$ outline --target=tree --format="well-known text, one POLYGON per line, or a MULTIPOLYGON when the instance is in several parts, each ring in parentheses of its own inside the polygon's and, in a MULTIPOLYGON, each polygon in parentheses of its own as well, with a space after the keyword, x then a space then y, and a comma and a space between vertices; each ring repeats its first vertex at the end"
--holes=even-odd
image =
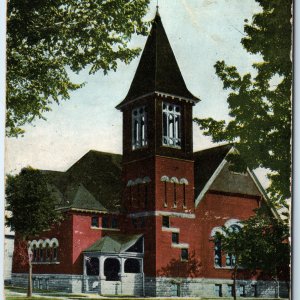
MULTIPOLYGON (((8 175, 6 185, 6 194, 7 210, 11 212, 11 216, 6 219, 6 225, 11 227, 16 232, 16 236, 20 238, 23 243, 31 237, 40 234, 42 231, 49 230, 53 224, 60 221, 62 217, 60 212, 57 208, 57 201, 48 183, 48 177, 40 171, 29 167, 30 168, 23 168, 19 174, 15 175, 8 175)), ((30 297, 32 293, 32 278, 31 249, 28 247, 27 257, 29 266, 28 297, 30 297)))
POLYGON ((240 76, 235 66, 227 66, 224 61, 218 61, 215 65, 216 74, 222 80, 224 89, 231 90, 227 99, 229 107, 231 120, 227 123, 223 120, 217 121, 211 118, 195 120, 206 135, 211 136, 214 142, 236 142, 236 147, 242 156, 230 155, 230 159, 234 164, 234 168, 240 171, 248 166, 251 170, 261 166, 269 170, 268 176, 270 183, 268 190, 271 197, 279 203, 284 204, 284 200, 290 197, 291 153, 291 91, 292 77, 291 46, 292 31, 291 24, 291 10, 292 0, 256 0, 260 5, 263 11, 254 15, 250 25, 246 19, 244 29, 246 35, 240 42, 250 54, 261 54, 263 62, 254 63, 253 67, 257 74, 253 76, 249 73, 240 76), (241 158, 245 163, 241 163, 241 158))
MULTIPOLYGON (((289 279, 290 247, 289 242, 289 228, 288 224, 280 219, 275 218, 265 206, 256 211, 255 215, 244 221, 240 222, 239 230, 235 230, 231 227, 227 228, 222 228, 222 232, 218 232, 215 237, 215 240, 221 241, 222 251, 229 254, 232 259, 233 264, 232 274, 234 285, 234 297, 236 300, 236 280, 239 272, 246 270, 253 274, 260 272, 262 276, 267 276, 273 278, 278 285, 278 278, 284 278, 288 283, 289 279)), ((277 288, 277 296, 279 296, 279 288, 277 288)))
POLYGON ((226 253, 231 262, 232 271, 233 287, 233 294, 234 300, 236 300, 236 284, 237 274, 239 270, 239 266, 243 263, 243 256, 244 246, 243 242, 244 236, 240 230, 238 226, 232 226, 228 228, 224 227, 222 228, 222 232, 217 232, 214 238, 216 243, 221 243, 222 252, 226 253))
POLYGON ((137 0, 133 1, 123 0, 72 0, 68 1, 60 0, 8 0, 7 5, 7 105, 6 132, 8 136, 18 136, 25 131, 21 128, 25 123, 29 123, 38 118, 44 118, 43 113, 50 110, 50 104, 71 98, 69 92, 80 88, 83 84, 78 84, 71 81, 68 72, 70 70, 77 73, 87 67, 91 75, 101 69, 105 74, 110 70, 116 70, 118 61, 128 63, 139 54, 139 48, 129 48, 128 44, 133 34, 147 34, 147 23, 141 20, 146 12, 149 0, 137 0))

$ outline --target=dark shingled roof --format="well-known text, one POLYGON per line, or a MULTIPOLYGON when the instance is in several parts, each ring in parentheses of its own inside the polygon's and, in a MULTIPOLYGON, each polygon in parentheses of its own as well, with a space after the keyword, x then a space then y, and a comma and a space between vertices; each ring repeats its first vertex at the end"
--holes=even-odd
POLYGON ((117 106, 118 109, 128 102, 149 93, 160 92, 166 93, 189 99, 197 102, 200 100, 190 93, 186 86, 170 44, 158 13, 157 13, 155 18, 152 22, 152 27, 144 49, 136 72, 128 93, 124 100, 117 106))
POLYGON ((72 185, 68 187, 65 194, 66 196, 66 207, 68 207, 86 210, 86 209, 93 210, 107 211, 107 210, 100 202, 96 200, 94 196, 80 183, 79 185, 72 185), (70 203, 70 205, 67 204, 70 203))
POLYGON ((81 158, 65 172, 47 171, 43 171, 49 175, 49 186, 60 202, 61 207, 96 210, 110 210, 115 211, 119 209, 120 204, 122 183, 121 182, 121 162, 122 156, 118 154, 107 153, 91 150, 81 158))
POLYGON ((194 163, 195 185, 195 197, 197 197, 204 187, 215 171, 221 163, 232 147, 233 146, 229 144, 224 145, 199 151, 194 153, 194 163))
POLYGON ((86 252, 95 252, 114 253, 120 253, 125 251, 135 244, 142 236, 142 234, 129 235, 127 234, 114 234, 112 235, 103 237, 97 241, 92 245, 85 250, 83 251, 86 252))

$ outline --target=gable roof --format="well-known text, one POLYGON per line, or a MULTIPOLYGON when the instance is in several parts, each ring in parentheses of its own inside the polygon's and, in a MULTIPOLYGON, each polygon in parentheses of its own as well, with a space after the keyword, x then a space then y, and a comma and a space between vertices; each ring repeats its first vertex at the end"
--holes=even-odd
MULTIPOLYGON (((194 154, 194 161, 195 183, 195 206, 197 207, 204 196, 213 184, 215 180, 220 173, 228 163, 226 157, 229 152, 237 151, 232 144, 226 144, 224 145, 215 147, 196 152, 194 154)), ((257 190, 263 198, 273 215, 277 218, 280 218, 278 213, 270 201, 267 194, 256 176, 253 171, 248 168, 247 172, 250 176, 257 190)))
POLYGON ((107 209, 100 203, 102 202, 97 201, 95 197, 84 187, 82 183, 78 184, 80 185, 72 185, 68 186, 68 187, 65 194, 66 196, 66 202, 65 200, 66 207, 87 210, 92 210, 107 211, 107 209))
POLYGON ((127 95, 125 98, 117 107, 119 109, 124 105, 139 97, 156 92, 164 93, 188 99, 198 103, 199 99, 192 95, 187 88, 181 73, 167 36, 160 18, 158 12, 152 22, 152 27, 141 56, 139 64, 127 95))
POLYGON ((196 152, 194 152, 194 159, 195 193, 196 197, 201 192, 209 180, 225 158, 228 153, 231 149, 233 145, 228 144, 224 145, 211 148, 196 152))
POLYGON ((60 201, 60 207, 71 208, 106 211, 107 210, 116 211, 120 208, 121 190, 122 186, 121 179, 121 163, 122 157, 121 155, 91 150, 82 157, 65 172, 45 171, 43 172, 49 175, 50 187, 52 191, 60 201))
POLYGON ((97 241, 92 245, 82 252, 93 252, 112 253, 119 253, 124 252, 127 250, 137 242, 142 236, 142 234, 129 235, 127 234, 114 234, 112 235, 106 236, 102 238, 97 241))

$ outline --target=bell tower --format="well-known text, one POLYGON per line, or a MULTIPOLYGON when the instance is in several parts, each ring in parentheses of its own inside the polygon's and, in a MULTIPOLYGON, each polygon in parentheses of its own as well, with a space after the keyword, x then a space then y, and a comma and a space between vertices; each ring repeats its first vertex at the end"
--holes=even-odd
POLYGON ((136 72, 128 93, 125 98, 116 108, 123 112, 123 150, 124 162, 128 162, 134 160, 150 155, 160 155, 184 159, 192 159, 192 108, 199 100, 188 91, 161 21, 158 11, 152 23, 152 27, 143 52, 136 72))
POLYGON ((123 207, 128 221, 127 232, 143 233, 145 237, 145 273, 149 276, 157 275, 157 263, 156 248, 159 242, 159 233, 162 227, 163 217, 173 216, 188 217, 194 210, 194 173, 192 127, 192 107, 200 100, 189 92, 186 86, 165 31, 158 11, 152 23, 152 27, 145 46, 136 72, 127 95, 116 108, 123 112, 123 181, 124 185, 123 194, 123 207))

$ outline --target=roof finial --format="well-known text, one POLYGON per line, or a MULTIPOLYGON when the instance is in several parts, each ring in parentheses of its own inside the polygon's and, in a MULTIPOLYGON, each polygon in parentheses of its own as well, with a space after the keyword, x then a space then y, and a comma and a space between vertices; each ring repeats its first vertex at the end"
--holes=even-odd
POLYGON ((156 15, 159 15, 159 5, 158 4, 159 0, 157 0, 156 11, 156 15))

